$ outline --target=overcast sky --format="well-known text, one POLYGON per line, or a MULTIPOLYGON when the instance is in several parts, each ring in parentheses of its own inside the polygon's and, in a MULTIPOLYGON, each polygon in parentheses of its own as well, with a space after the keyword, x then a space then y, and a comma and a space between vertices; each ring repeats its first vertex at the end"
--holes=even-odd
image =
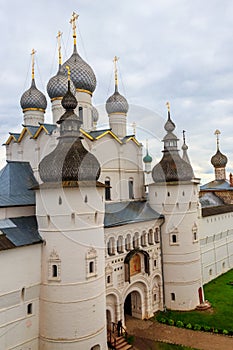
MULTIPOLYGON (((20 131, 23 117, 19 102, 22 94, 30 85, 30 54, 33 47, 36 51, 36 79, 37 87, 46 94, 48 102, 46 121, 51 123, 50 103, 46 91, 47 82, 57 71, 57 51, 56 36, 59 29, 63 32, 62 47, 63 61, 71 55, 73 45, 71 27, 69 23, 73 10, 79 14, 77 39, 79 54, 92 66, 97 78, 97 87, 93 97, 93 103, 101 110, 100 127, 106 127, 108 120, 103 107, 106 100, 113 91, 113 65, 112 60, 115 55, 119 56, 119 89, 129 102, 130 108, 128 119, 129 124, 136 121, 138 138, 144 143, 148 137, 150 152, 155 162, 161 158, 163 145, 160 141, 165 133, 163 126, 166 116, 166 102, 170 101, 172 118, 177 127, 174 133, 182 139, 182 129, 186 130, 186 140, 189 147, 189 154, 196 176, 202 178, 202 183, 214 177, 210 159, 216 150, 215 129, 220 129, 220 149, 228 158, 227 173, 233 170, 232 138, 233 122, 233 0, 227 0, 156 0, 120 0, 116 1, 108 0, 36 0, 32 1, 0 0, 0 10, 1 49, 0 54, 0 142, 4 143, 8 137, 8 131, 20 131)), ((1 146, 0 157, 3 165, 5 149, 1 146)), ((133 133, 130 126, 129 133, 133 133)))

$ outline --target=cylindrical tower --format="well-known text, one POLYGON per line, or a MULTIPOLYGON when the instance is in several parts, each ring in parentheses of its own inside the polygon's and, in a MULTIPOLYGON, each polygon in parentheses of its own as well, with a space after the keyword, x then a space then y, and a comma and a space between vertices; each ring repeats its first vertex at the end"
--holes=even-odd
POLYGON ((62 101, 65 112, 58 122, 60 126, 60 135, 57 147, 39 163, 39 174, 43 182, 37 191, 36 198, 37 207, 36 211, 39 231, 44 240, 42 255, 42 281, 40 297, 40 349, 47 350, 79 350, 97 348, 107 350, 105 305, 104 246, 104 231, 103 227, 104 213, 104 185, 97 181, 100 174, 100 165, 96 158, 85 149, 82 144, 79 129, 82 122, 74 112, 77 105, 76 97, 70 92, 70 86, 62 101))
POLYGON ((197 204, 198 206, 198 191, 199 179, 195 179, 191 165, 180 157, 177 147, 177 138, 173 133, 175 126, 170 117, 170 108, 168 111, 168 119, 165 125, 165 129, 167 133, 163 140, 164 144, 163 156, 161 160, 152 170, 153 184, 149 185, 149 201, 152 208, 165 215, 165 222, 162 227, 162 238, 161 245, 163 258, 164 278, 165 306, 170 309, 179 310, 189 310, 194 309, 200 304, 204 303, 201 272, 201 266, 200 247, 198 229, 197 225, 198 217, 197 204))
POLYGON ((129 107, 128 103, 125 97, 120 94, 118 90, 118 76, 116 63, 118 59, 115 55, 114 59, 115 79, 115 90, 113 94, 107 99, 106 104, 106 110, 108 114, 109 118, 109 125, 113 132, 120 138, 124 138, 127 134, 127 114, 129 107))

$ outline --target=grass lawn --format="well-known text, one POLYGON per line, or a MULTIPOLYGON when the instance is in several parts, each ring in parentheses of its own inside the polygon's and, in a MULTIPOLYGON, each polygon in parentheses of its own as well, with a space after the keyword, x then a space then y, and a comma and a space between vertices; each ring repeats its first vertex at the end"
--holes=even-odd
POLYGON ((172 319, 175 321, 181 320, 185 325, 191 323, 192 325, 197 324, 204 326, 209 326, 216 329, 224 329, 233 332, 233 269, 231 270, 205 285, 204 286, 205 299, 206 299, 211 303, 212 307, 211 309, 204 311, 195 311, 185 312, 175 311, 159 312, 155 317, 158 319, 162 317, 168 319, 172 319), (232 281, 232 285, 228 284, 232 281))
MULTIPOLYGON (((181 345, 176 345, 165 343, 160 342, 156 342, 156 346, 158 346, 154 349, 163 350, 192 350, 192 348, 183 346, 181 345)), ((193 350, 195 350, 194 348, 193 350)))

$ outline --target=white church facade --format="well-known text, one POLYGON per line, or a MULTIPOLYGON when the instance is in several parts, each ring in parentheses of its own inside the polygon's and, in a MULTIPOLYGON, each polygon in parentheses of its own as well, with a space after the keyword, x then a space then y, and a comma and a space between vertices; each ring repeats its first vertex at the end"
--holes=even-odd
POLYGON ((125 314, 142 319, 151 318, 156 311, 166 308, 184 311, 206 306, 202 285, 233 267, 233 187, 231 180, 226 180, 225 168, 227 159, 219 150, 219 142, 212 163, 215 169, 215 178, 213 182, 200 187, 200 181, 195 176, 187 154, 187 146, 184 139, 181 156, 178 150, 178 140, 168 104, 168 116, 164 127, 163 152, 161 161, 151 169, 152 159, 148 152, 143 159, 143 146, 135 135, 127 135, 127 123, 128 101, 119 93, 117 65, 115 58, 115 89, 105 104, 109 120, 109 129, 98 130, 98 111, 92 104, 92 96, 96 87, 96 78, 93 70, 79 55, 76 42, 76 17, 74 13, 71 22, 73 27, 74 49, 69 59, 62 65, 60 42, 58 72, 47 83, 47 92, 51 102, 53 124, 45 122, 46 96, 36 88, 34 73, 34 51, 32 55, 32 82, 30 88, 22 95, 20 103, 23 111, 23 127, 21 133, 11 133, 5 143, 7 164, 0 172, 0 262, 1 266, 0 311, 0 348, 20 350, 88 350, 107 349, 107 334, 111 324, 121 320, 125 327, 125 314), (149 174, 148 195, 145 190, 145 174, 149 174))

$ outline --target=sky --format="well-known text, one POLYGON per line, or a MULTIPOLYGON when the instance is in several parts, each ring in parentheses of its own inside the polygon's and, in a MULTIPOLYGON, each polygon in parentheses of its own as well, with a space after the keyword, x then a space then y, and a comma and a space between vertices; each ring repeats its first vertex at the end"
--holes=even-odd
MULTIPOLYGON (((175 133, 182 141, 182 130, 186 130, 186 142, 189 147, 189 155, 196 177, 200 177, 204 183, 214 178, 213 168, 210 162, 211 157, 216 151, 216 139, 214 133, 216 129, 220 130, 220 150, 228 157, 227 174, 233 170, 232 138, 233 126, 233 2, 229 0, 156 0, 120 0, 116 1, 110 0, 36 0, 32 1, 0 0, 0 25, 1 39, 0 62, 0 141, 2 145, 7 140, 9 131, 18 132, 22 130, 23 116, 20 104, 20 97, 31 85, 31 49, 36 49, 35 76, 37 87, 46 95, 48 103, 45 121, 51 123, 50 103, 46 90, 47 81, 56 74, 58 65, 56 36, 59 29, 62 33, 62 51, 63 61, 71 56, 73 44, 71 26, 69 22, 73 11, 79 14, 77 29, 78 53, 92 66, 97 78, 97 87, 93 97, 93 104, 100 110, 99 128, 108 127, 108 118, 104 107, 106 99, 113 93, 113 56, 119 56, 119 92, 127 98, 130 107, 128 115, 129 134, 133 133, 132 122, 136 123, 136 136, 144 145, 148 138, 149 151, 153 158, 153 164, 159 161, 162 155, 163 144, 160 142, 165 134, 163 127, 167 116, 166 101, 170 102, 172 119, 176 125, 175 133)), ((5 147, 0 148, 0 166, 4 165, 5 147)))

